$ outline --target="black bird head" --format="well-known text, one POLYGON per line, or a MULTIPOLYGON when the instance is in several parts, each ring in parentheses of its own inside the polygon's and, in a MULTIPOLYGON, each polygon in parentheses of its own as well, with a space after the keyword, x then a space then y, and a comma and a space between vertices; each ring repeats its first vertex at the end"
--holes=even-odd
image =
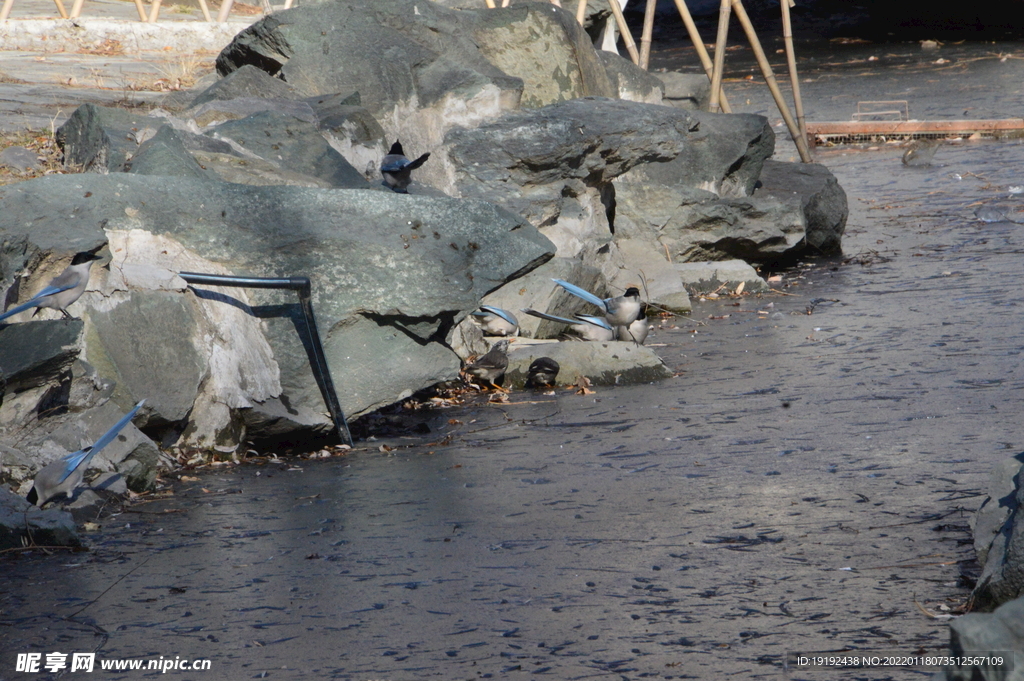
POLYGON ((634 286, 629 286, 626 290, 624 294, 625 297, 635 297, 640 298, 640 291, 638 287, 634 286))
POLYGON ((396 140, 391 147, 387 155, 405 155, 403 148, 400 141, 396 140))
POLYGON ((77 252, 70 263, 73 266, 80 265, 92 261, 100 260, 101 257, 90 252, 77 252))

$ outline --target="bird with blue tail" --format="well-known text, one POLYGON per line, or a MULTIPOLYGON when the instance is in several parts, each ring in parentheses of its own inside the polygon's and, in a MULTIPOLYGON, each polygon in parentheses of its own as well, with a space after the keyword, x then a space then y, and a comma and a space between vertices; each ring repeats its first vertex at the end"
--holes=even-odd
POLYGON ((557 279, 551 279, 557 284, 571 294, 601 308, 608 323, 613 327, 630 325, 639 317, 641 306, 639 287, 634 286, 628 287, 622 296, 603 299, 588 291, 568 282, 557 279))
POLYGON ((570 329, 568 334, 571 338, 588 341, 606 342, 616 339, 616 329, 609 324, 605 318, 591 315, 577 315, 572 319, 548 314, 527 308, 520 310, 528 315, 543 319, 568 325, 570 329))
POLYGON ((485 334, 495 336, 516 336, 519 332, 519 323, 517 318, 509 311, 493 306, 481 305, 480 310, 470 313, 485 334))
POLYGON ((27 497, 28 502, 41 507, 49 501, 63 494, 71 499, 75 490, 81 483, 85 472, 92 458, 115 439, 123 428, 130 422, 144 404, 145 400, 142 400, 129 412, 92 445, 67 455, 43 468, 36 476, 32 488, 27 497))
POLYGON ((388 154, 384 156, 381 162, 381 170, 384 180, 383 184, 396 193, 408 193, 407 189, 411 181, 411 171, 423 165, 428 159, 430 154, 426 153, 412 161, 407 158, 400 142, 396 140, 389 150, 388 154))
POLYGON ((36 307, 36 314, 43 308, 50 308, 59 310, 65 318, 72 318, 66 308, 78 300, 84 292, 89 280, 91 265, 101 257, 89 252, 79 252, 73 258, 71 262, 63 272, 51 280, 48 285, 40 291, 28 301, 12 308, 0 315, 0 322, 21 312, 36 307))

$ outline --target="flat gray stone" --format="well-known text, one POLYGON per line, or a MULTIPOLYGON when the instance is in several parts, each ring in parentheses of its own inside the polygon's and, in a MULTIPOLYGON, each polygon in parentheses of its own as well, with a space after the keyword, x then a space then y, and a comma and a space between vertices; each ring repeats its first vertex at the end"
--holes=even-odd
POLYGON ((40 509, 29 503, 23 498, 11 492, 4 487, 0 487, 0 549, 19 548, 31 544, 42 546, 81 546, 72 515, 59 509, 40 509))
POLYGON ((40 162, 36 153, 24 147, 16 146, 11 146, 0 150, 0 166, 6 166, 19 171, 24 171, 38 169, 43 166, 40 162))
POLYGON ((533 360, 542 357, 550 357, 561 365, 556 385, 572 385, 580 375, 588 378, 594 386, 625 385, 644 383, 670 378, 673 374, 652 349, 629 342, 541 341, 522 340, 513 342, 509 352, 509 365, 505 377, 505 387, 523 388, 525 384, 528 369, 533 360))
POLYGON ((757 273, 755 269, 743 260, 728 260, 725 261, 677 263, 675 267, 688 291, 695 295, 716 291, 724 285, 727 292, 734 292, 741 282, 746 292, 761 292, 771 289, 768 285, 757 273))
POLYGON ((692 74, 667 71, 654 73, 653 76, 657 78, 663 83, 664 91, 663 104, 689 110, 707 110, 710 97, 710 82, 704 74, 692 74))

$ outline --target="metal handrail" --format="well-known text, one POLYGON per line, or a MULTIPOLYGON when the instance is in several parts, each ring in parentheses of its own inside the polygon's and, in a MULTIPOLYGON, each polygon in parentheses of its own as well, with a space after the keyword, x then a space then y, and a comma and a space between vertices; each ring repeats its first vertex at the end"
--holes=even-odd
POLYGON ((276 289, 289 289, 297 291, 301 308, 307 328, 311 334, 310 345, 312 351, 311 368, 339 436, 352 447, 353 441, 333 384, 315 319, 311 299, 311 283, 309 277, 299 276, 278 278, 270 277, 253 277, 185 272, 180 272, 179 276, 190 284, 199 284, 219 286, 276 289))

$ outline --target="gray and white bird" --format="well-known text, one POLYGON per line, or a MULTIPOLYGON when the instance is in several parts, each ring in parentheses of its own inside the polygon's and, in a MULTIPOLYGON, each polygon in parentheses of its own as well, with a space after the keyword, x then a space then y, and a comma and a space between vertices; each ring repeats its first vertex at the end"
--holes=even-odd
POLYGON ((89 280, 91 266, 97 260, 102 259, 90 252, 79 252, 73 258, 70 264, 62 273, 51 280, 49 284, 28 301, 12 308, 0 315, 0 322, 16 314, 34 307, 37 313, 40 308, 51 308, 60 310, 65 319, 72 316, 65 309, 78 300, 84 292, 89 280))
POLYGON ((526 386, 534 388, 545 388, 554 386, 560 367, 557 361, 548 357, 541 357, 534 360, 529 367, 527 373, 526 386))
POLYGON ((549 314, 527 308, 520 310, 526 314, 543 319, 569 325, 572 336, 581 340, 603 342, 614 340, 616 336, 615 328, 610 325, 604 317, 588 315, 576 315, 574 319, 571 319, 549 314))
POLYGON ((519 323, 517 318, 509 311, 493 306, 481 305, 480 310, 471 313, 485 334, 495 336, 516 336, 519 332, 519 323))
POLYGON ((616 339, 620 341, 626 341, 633 342, 638 345, 642 345, 646 339, 649 333, 649 325, 646 317, 648 304, 642 301, 640 315, 629 326, 620 326, 616 327, 616 339))
POLYGON ((622 296, 602 299, 590 292, 570 283, 557 279, 551 279, 568 292, 601 308, 609 324, 613 326, 628 326, 638 318, 640 313, 640 293, 639 288, 632 286, 628 287, 622 296))
POLYGON ((406 157, 400 141, 396 141, 381 161, 381 169, 385 186, 398 193, 408 193, 407 189, 411 181, 411 171, 419 167, 428 160, 430 153, 425 153, 415 160, 411 161, 406 157))
POLYGON ((146 400, 142 400, 135 407, 100 438, 93 445, 67 455, 43 468, 36 476, 32 488, 27 497, 27 501, 40 507, 49 501, 63 494, 70 498, 81 483, 85 472, 92 458, 115 439, 120 432, 131 420, 143 405, 146 400))
POLYGON ((508 392, 495 383, 504 375, 509 362, 507 352, 511 340, 506 338, 496 342, 487 353, 465 367, 465 372, 471 376, 486 382, 496 389, 504 392, 508 392))

